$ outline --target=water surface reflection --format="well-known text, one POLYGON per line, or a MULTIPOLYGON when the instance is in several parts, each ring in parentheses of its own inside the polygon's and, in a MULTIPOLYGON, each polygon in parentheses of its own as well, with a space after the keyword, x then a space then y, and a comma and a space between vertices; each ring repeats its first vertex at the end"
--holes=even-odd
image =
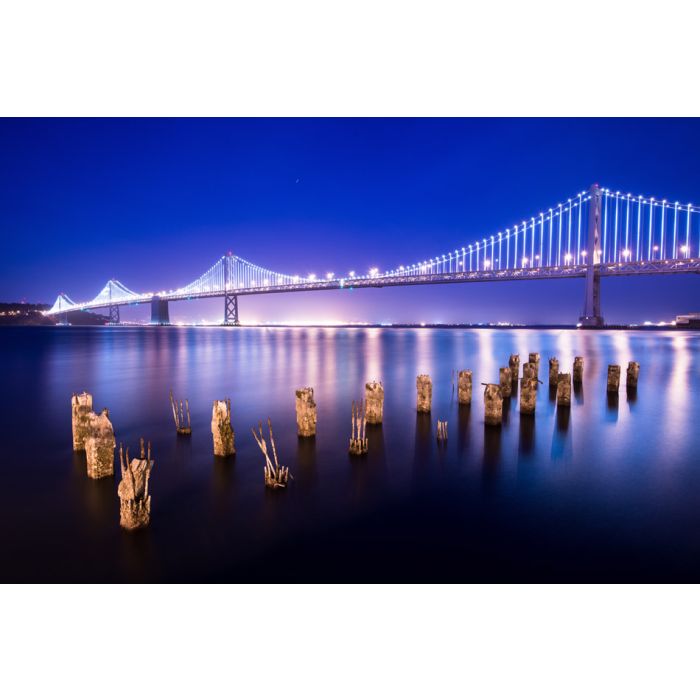
MULTIPOLYGON (((700 569, 699 398, 700 363, 692 363, 700 348, 700 336, 687 332, 609 332, 512 330, 192 328, 1 328, 5 399, 0 406, 0 421, 7 427, 4 448, 14 459, 3 461, 2 513, 11 526, 2 529, 4 580, 110 581, 167 580, 695 580, 700 569), (84 456, 71 451, 69 396, 85 388, 93 393, 96 407, 108 406, 119 442, 134 445, 142 435, 152 442, 156 464, 151 481, 152 525, 148 532, 125 534, 118 527, 117 476, 97 482, 86 479, 84 456), (585 357, 584 383, 574 384, 571 408, 556 407, 556 390, 540 385, 535 416, 519 414, 517 383, 505 403, 501 428, 485 426, 482 382, 494 382, 512 352, 526 358, 529 351, 559 358, 561 371, 570 371, 574 355, 585 357), (384 382, 385 424, 367 427, 370 454, 356 459, 349 456, 350 405, 371 378, 384 382), (288 492, 270 493, 263 488, 261 456, 249 428, 270 416, 281 460, 295 476, 288 492), (209 425, 212 400, 231 397, 237 454, 231 459, 214 459, 209 425), (313 385, 319 413, 317 438, 300 440, 295 433, 294 388, 313 385), (193 436, 176 436, 168 409, 169 390, 190 400, 193 436), (424 372, 433 377, 433 406, 430 415, 415 412, 415 376, 424 372), (458 405, 454 386, 459 369, 473 370, 474 394, 471 406, 458 405), (606 367, 615 362, 623 367, 620 394, 606 393, 606 367), (625 389, 624 369, 632 358, 642 364, 638 389, 625 389), (448 442, 438 445, 435 432, 437 418, 448 421, 448 442)), ((539 372, 546 379, 545 358, 539 372)))

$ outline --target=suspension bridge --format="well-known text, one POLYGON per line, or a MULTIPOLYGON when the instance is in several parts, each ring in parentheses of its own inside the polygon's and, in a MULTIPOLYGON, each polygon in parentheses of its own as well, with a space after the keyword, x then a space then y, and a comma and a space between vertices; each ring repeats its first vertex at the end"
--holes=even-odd
POLYGON ((374 268, 363 274, 350 271, 341 277, 331 273, 323 277, 283 274, 259 266, 232 254, 224 255, 206 272, 186 286, 168 291, 138 293, 116 280, 110 280, 92 301, 75 302, 62 292, 46 315, 65 318, 69 311, 108 309, 110 323, 119 324, 121 305, 151 304, 151 324, 169 324, 169 302, 216 297, 224 298, 224 325, 239 325, 238 297, 247 295, 357 288, 375 288, 412 285, 566 278, 584 278, 584 300, 580 323, 584 327, 600 327, 604 325, 600 297, 600 280, 604 277, 632 275, 700 273, 700 207, 687 203, 614 191, 594 185, 589 189, 498 232, 432 258, 384 271, 374 268))

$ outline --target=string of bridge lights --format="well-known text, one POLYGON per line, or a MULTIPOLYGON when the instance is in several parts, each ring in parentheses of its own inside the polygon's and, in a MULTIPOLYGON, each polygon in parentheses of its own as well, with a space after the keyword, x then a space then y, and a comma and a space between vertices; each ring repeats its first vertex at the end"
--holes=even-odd
MULTIPOLYGON (((76 304, 63 292, 48 313, 55 313, 113 303, 142 303, 155 297, 180 298, 241 290, 306 286, 321 287, 326 283, 351 286, 353 280, 439 275, 548 267, 555 268, 586 264, 589 251, 587 243, 589 206, 585 206, 592 198, 591 191, 582 191, 562 202, 497 233, 432 258, 381 272, 378 267, 371 267, 365 275, 352 270, 340 278, 330 271, 320 278, 314 273, 303 275, 283 274, 260 266, 230 253, 221 257, 200 277, 186 286, 168 291, 137 293, 112 279, 93 300, 76 304)), ((699 206, 601 188, 599 240, 593 252, 595 264, 638 262, 673 259, 687 259, 700 250, 700 213, 699 206)))

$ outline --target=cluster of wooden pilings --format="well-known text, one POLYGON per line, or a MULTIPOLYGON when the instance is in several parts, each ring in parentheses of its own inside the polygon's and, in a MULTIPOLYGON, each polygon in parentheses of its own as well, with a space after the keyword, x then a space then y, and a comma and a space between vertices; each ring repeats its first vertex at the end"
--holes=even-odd
MULTIPOLYGON (((106 408, 97 414, 92 410, 93 398, 88 392, 72 395, 71 402, 73 448, 75 452, 84 451, 86 455, 87 473, 88 477, 97 479, 114 476, 114 451, 116 447, 115 433, 106 408)), ((120 524, 124 529, 133 530, 147 526, 150 520, 150 496, 148 492, 148 483, 154 462, 151 458, 151 447, 149 441, 147 451, 141 438, 140 458, 130 460, 128 446, 125 454, 121 443, 119 449, 121 480, 117 492, 120 502, 120 524)))
MULTIPOLYGON (((85 391, 71 396, 73 450, 86 452, 87 476, 95 480, 114 475, 115 433, 106 407, 99 413, 93 412, 93 396, 85 391)), ((484 382, 484 423, 488 426, 499 426, 503 419, 503 405, 519 386, 519 410, 522 415, 535 414, 539 384, 544 383, 539 379, 540 353, 529 353, 528 361, 521 365, 519 354, 510 355, 507 366, 499 368, 498 383, 484 382)), ((120 502, 120 524, 124 529, 133 530, 145 527, 150 523, 151 501, 148 485, 153 463, 150 441, 146 447, 142 438, 139 458, 130 459, 128 447, 119 446, 121 478, 117 491, 120 502)), ((364 399, 352 402, 349 453, 356 456, 366 455, 370 446, 366 430, 367 424, 382 424, 384 415, 384 386, 379 380, 366 382, 364 399)), ((268 417, 268 439, 263 432, 262 422, 252 432, 265 460, 263 472, 265 486, 274 489, 285 488, 293 477, 279 461, 271 423, 268 417)), ((584 376, 584 357, 575 356, 571 372, 562 372, 557 357, 549 358, 548 382, 558 408, 565 409, 571 406, 572 387, 580 386, 584 376)), ((214 456, 226 458, 235 454, 235 437, 231 417, 231 399, 213 401, 211 424, 214 456)), ((316 436, 318 411, 312 386, 295 390, 297 434, 300 439, 308 439, 316 436)), ((176 400, 170 392, 170 404, 177 434, 189 436, 192 432, 188 399, 176 400)), ((416 409, 418 413, 428 414, 432 411, 433 383, 429 374, 419 374, 416 379, 416 409)), ((459 405, 470 405, 472 401, 473 373, 468 368, 457 372, 457 396, 459 405)), ((607 393, 618 394, 621 377, 621 365, 608 365, 607 393)), ((639 362, 629 361, 626 372, 626 385, 629 393, 636 390, 640 371, 639 362)), ((447 420, 437 420, 437 442, 444 443, 448 440, 447 420)), ((453 372, 453 397, 455 376, 453 372)))
MULTIPOLYGON (((540 353, 529 353, 527 362, 522 364, 522 376, 518 377, 521 365, 519 354, 510 354, 508 365, 500 368, 498 383, 481 382, 484 388, 484 421, 486 425, 501 425, 503 418, 503 402, 512 396, 513 389, 519 385, 519 410, 522 415, 534 414, 536 410, 538 387, 543 383, 540 377, 540 353)), ((549 386, 555 392, 556 406, 563 409, 571 406, 572 386, 578 386, 583 382, 584 360, 582 356, 575 356, 571 372, 560 372, 560 363, 556 357, 549 358, 549 386)), ((416 410, 420 413, 427 413, 431 412, 432 396, 432 380, 428 374, 420 374, 416 380, 416 410)), ((470 404, 472 399, 472 370, 464 369, 457 373, 457 394, 459 404, 466 405, 470 404)), ((608 392, 618 392, 620 379, 620 365, 610 365, 608 369, 608 392)), ((627 387, 631 390, 636 388, 639 375, 639 363, 630 360, 627 370, 627 387)), ((438 440, 442 441, 447 439, 446 422, 438 421, 438 440)))

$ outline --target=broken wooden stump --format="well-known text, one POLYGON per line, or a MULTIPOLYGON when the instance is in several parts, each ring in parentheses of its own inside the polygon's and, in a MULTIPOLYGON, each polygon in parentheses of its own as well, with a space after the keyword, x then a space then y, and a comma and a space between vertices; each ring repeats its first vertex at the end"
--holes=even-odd
POLYGON ((273 459, 270 458, 267 447, 267 443, 263 434, 262 423, 259 421, 259 436, 253 428, 252 431, 253 435, 265 458, 264 477, 265 486, 272 489, 285 488, 290 478, 294 478, 289 473, 289 468, 279 465, 270 419, 268 418, 268 427, 273 459))
POLYGON ((417 412, 422 413, 431 413, 432 393, 432 382, 430 376, 426 374, 417 375, 416 383, 417 393, 417 412))
POLYGON ((500 384, 481 383, 485 387, 484 396, 485 423, 488 425, 500 425, 502 421, 502 413, 503 399, 500 384))
POLYGON ((626 386, 629 388, 637 388, 640 367, 639 363, 631 360, 628 364, 626 376, 626 386))
POLYGON ((365 394, 366 422, 369 424, 381 424, 383 421, 383 414, 384 392, 383 386, 381 382, 375 380, 366 383, 365 388, 365 394))
POLYGON ((98 415, 90 413, 89 433, 85 440, 85 446, 88 477, 96 479, 114 475, 114 451, 116 444, 113 427, 109 419, 109 414, 106 408, 98 415))
POLYGON ((213 438, 213 447, 215 456, 226 457, 235 454, 235 437, 231 422, 231 402, 229 398, 222 400, 215 400, 213 403, 211 427, 213 438))
POLYGON ((503 399, 511 396, 512 390, 512 376, 510 367, 503 367, 499 369, 499 382, 503 399))
POLYGON ((534 365, 535 373, 535 378, 538 378, 539 374, 540 357, 540 353, 529 353, 529 360, 528 360, 530 364, 534 365))
POLYGON ((362 455, 368 453, 368 441, 366 435, 366 408, 361 400, 358 402, 352 401, 351 424, 351 435, 349 447, 349 452, 354 455, 362 455))
POLYGON ((567 407, 571 405, 571 375, 567 373, 560 373, 558 377, 556 399, 557 406, 565 406, 567 407))
POLYGON ((573 370, 573 381, 575 384, 579 384, 583 382, 584 364, 584 358, 580 356, 576 356, 574 359, 573 370))
POLYGON ((551 357, 553 358, 549 358, 549 386, 558 386, 559 370, 559 360, 555 357, 551 357))
POLYGON ((521 381, 520 388, 520 399, 519 406, 521 414, 535 414, 537 391, 538 380, 532 377, 526 377, 524 376, 521 381))
POLYGON ((523 372, 522 379, 532 379, 537 380, 537 371, 535 365, 532 363, 528 362, 523 364, 523 372))
POLYGON ((314 400, 314 390, 310 386, 296 390, 296 417, 298 433, 298 437, 310 437, 315 436, 316 432, 317 418, 317 406, 314 400))
POLYGON ((177 433, 183 435, 191 435, 191 427, 190 414, 188 401, 186 398, 183 406, 183 400, 177 401, 173 398, 172 390, 170 392, 170 402, 177 433))
POLYGON ((447 440, 447 421, 437 420, 437 439, 439 442, 443 442, 447 440))
POLYGON ((472 370, 460 370, 458 374, 458 403, 462 405, 470 405, 472 398, 472 370))
POLYGON ((151 499, 148 488, 149 479, 154 463, 151 457, 151 446, 149 441, 147 452, 144 448, 144 441, 141 437, 140 444, 140 458, 130 460, 128 448, 125 457, 121 443, 119 450, 121 473, 122 478, 118 488, 118 494, 120 501, 120 524, 122 528, 129 530, 139 529, 147 526, 150 521, 151 499))
POLYGON ((93 399, 91 394, 84 391, 80 394, 73 394, 71 400, 72 425, 73 447, 73 451, 81 451, 85 449, 85 440, 89 433, 90 420, 93 409, 93 399))
POLYGON ((620 379, 621 370, 620 365, 608 365, 607 386, 607 393, 618 393, 619 389, 620 379))
POLYGON ((520 358, 518 354, 511 354, 509 360, 509 366, 511 370, 511 377, 513 382, 517 383, 519 375, 520 369, 520 358))

